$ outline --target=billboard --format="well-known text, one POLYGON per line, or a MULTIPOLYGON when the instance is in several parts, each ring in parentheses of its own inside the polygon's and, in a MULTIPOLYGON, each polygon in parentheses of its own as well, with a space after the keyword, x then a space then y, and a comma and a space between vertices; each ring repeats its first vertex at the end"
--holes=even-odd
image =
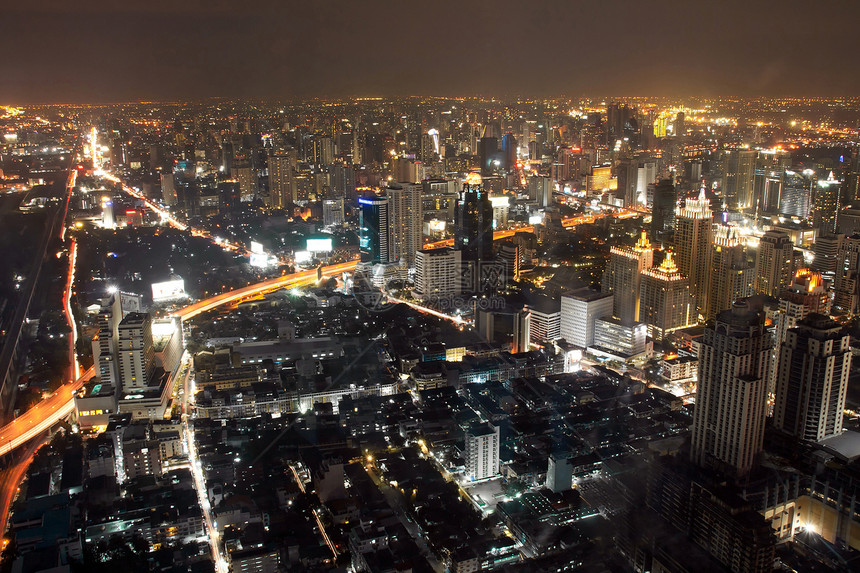
POLYGON ((159 283, 154 283, 151 285, 153 297, 153 301, 160 301, 183 298, 187 297, 184 287, 184 279, 177 279, 159 283))
POLYGON ((294 255, 294 259, 296 264, 303 263, 308 263, 312 261, 312 254, 308 251, 296 251, 294 255))
POLYGON ((251 241, 250 244, 250 249, 251 253, 260 254, 264 254, 264 252, 263 245, 260 243, 255 241, 251 241))
POLYGON ((307 246, 306 250, 312 253, 319 252, 329 252, 333 250, 332 245, 332 238, 325 238, 323 239, 307 239, 307 246))
POLYGON ((254 267, 264 268, 269 265, 269 257, 265 254, 252 252, 250 256, 249 264, 254 267))

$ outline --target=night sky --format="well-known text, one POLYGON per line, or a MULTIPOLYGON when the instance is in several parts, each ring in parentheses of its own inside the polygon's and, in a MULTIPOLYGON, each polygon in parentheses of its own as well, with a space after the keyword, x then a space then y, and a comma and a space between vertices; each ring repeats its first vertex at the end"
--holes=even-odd
POLYGON ((0 15, 0 104, 74 103, 203 98, 211 96, 286 99, 292 97, 378 95, 477 95, 514 96, 601 95, 860 95, 860 3, 852 0, 711 1, 531 0, 431 1, 387 0, 315 1, 223 0, 16 0, 5 0, 0 15))

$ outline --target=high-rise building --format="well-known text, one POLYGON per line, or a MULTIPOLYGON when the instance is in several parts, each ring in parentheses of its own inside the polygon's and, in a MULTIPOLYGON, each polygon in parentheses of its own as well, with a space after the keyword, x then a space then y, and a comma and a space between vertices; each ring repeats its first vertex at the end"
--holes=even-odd
POLYGON ((174 175, 172 172, 162 172, 160 176, 161 183, 162 199, 165 205, 171 207, 176 205, 177 199, 175 186, 174 175))
POLYGON ((811 267, 815 270, 824 273, 836 273, 837 267, 838 256, 845 238, 844 234, 824 234, 817 237, 813 247, 814 258, 811 267))
POLYGON ((775 214, 779 212, 782 182, 784 171, 791 167, 791 155, 786 151, 772 150, 761 150, 757 153, 753 183, 753 201, 752 208, 757 213, 775 214))
POLYGON ((835 179, 832 172, 830 172, 828 178, 818 180, 814 188, 814 195, 812 212, 813 226, 820 234, 836 233, 837 214, 840 208, 841 190, 841 182, 835 179))
POLYGON ((698 314, 705 316, 708 311, 709 282, 712 272, 712 255, 713 219, 709 201, 702 188, 697 199, 687 198, 684 207, 679 207, 675 213, 675 233, 674 237, 677 265, 683 275, 689 277, 691 294, 696 298, 698 314))
POLYGON ((455 231, 455 247, 462 252, 463 261, 491 261, 493 254, 492 246, 493 234, 492 225, 493 211, 488 192, 483 189, 481 176, 473 173, 468 177, 457 204, 455 231))
POLYGON ((671 251, 668 251, 660 266, 643 270, 640 287, 640 300, 639 321, 647 324, 648 336, 657 341, 662 341, 673 331, 696 324, 695 313, 695 300, 690 291, 689 279, 681 274, 673 259, 671 251))
POLYGON ((813 199, 812 188, 814 181, 805 174, 789 170, 784 171, 779 212, 784 215, 792 216, 804 219, 810 215, 813 199))
POLYGON ((343 224, 344 220, 344 201, 342 197, 337 199, 328 199, 323 201, 323 223, 325 227, 339 226, 343 224))
POLYGON ((827 316, 813 313, 809 315, 787 331, 785 342, 779 350, 778 370, 774 411, 774 427, 804 440, 818 441, 841 434, 851 360, 850 337, 844 327, 827 316))
POLYGON ((760 239, 756 261, 755 293, 776 297, 782 288, 786 287, 790 284, 793 273, 793 255, 794 247, 789 235, 780 231, 772 230, 766 232, 760 239))
POLYGON ((549 177, 541 176, 533 176, 528 178, 529 193, 529 197, 532 201, 536 201, 539 207, 546 207, 552 205, 552 195, 553 185, 552 181, 549 177))
POLYGON ((460 268, 461 264, 460 251, 442 248, 444 249, 424 249, 417 251, 415 258, 414 294, 418 298, 424 300, 432 298, 442 298, 461 294, 461 283, 460 268))
POLYGON ((360 211, 359 216, 359 231, 361 263, 380 263, 384 264, 395 261, 392 257, 390 210, 390 199, 386 196, 368 196, 359 198, 360 211))
POLYGON ((834 284, 834 306, 839 309, 851 315, 856 314, 860 308, 860 235, 856 234, 844 238, 837 256, 834 284))
POLYGON ((652 268, 653 262, 653 249, 644 230, 641 237, 633 247, 627 247, 611 246, 610 257, 603 275, 601 291, 614 294, 613 315, 629 325, 639 320, 640 283, 642 271, 652 268))
POLYGON ((752 193, 756 159, 756 150, 740 149, 726 152, 724 181, 723 186, 723 195, 729 207, 744 210, 754 207, 752 193))
POLYGON ((637 169, 636 192, 636 201, 639 206, 645 206, 648 204, 647 199, 647 187, 655 182, 657 178, 657 163, 649 159, 640 161, 637 169))
POLYGON ((612 316, 613 300, 613 295, 585 287, 562 295, 560 314, 560 336, 569 343, 584 349, 593 344, 594 336, 595 320, 599 318, 606 318, 612 316))
POLYGON ((674 227, 678 196, 672 179, 662 179, 657 185, 653 187, 653 200, 651 203, 652 214, 651 233, 655 241, 661 241, 674 227))
POLYGON ((733 308, 722 312, 706 326, 699 356, 698 386, 692 433, 691 457, 694 462, 703 467, 715 469, 738 478, 745 476, 754 468, 762 448, 767 405, 767 379, 772 340, 766 325, 765 314, 748 300, 734 303, 733 308))
POLYGON ((118 368, 122 391, 125 396, 150 387, 154 366, 154 354, 152 340, 151 319, 148 313, 130 313, 118 325, 118 368))
POLYGON ((500 470, 499 454, 500 448, 500 436, 499 427, 486 423, 471 425, 465 434, 465 464, 466 476, 473 481, 487 479, 498 475, 500 470))
POLYGON ((404 260, 411 266, 415 259, 415 253, 423 247, 422 188, 421 184, 401 183, 390 187, 386 190, 390 200, 393 250, 393 260, 404 260))
POLYGON ((736 228, 719 225, 714 228, 714 241, 712 249, 712 271, 708 301, 709 307, 705 318, 712 318, 722 311, 731 308, 734 301, 751 296, 754 292, 755 272, 755 263, 747 255, 745 248, 740 242, 740 238, 736 228))
POLYGON ((268 161, 270 203, 272 207, 283 209, 294 203, 296 199, 293 195, 293 181, 292 183, 293 172, 296 162, 296 153, 293 149, 279 152, 273 152, 269 154, 268 161))
POLYGON ((595 320, 594 339, 590 351, 599 355, 604 355, 620 361, 632 360, 644 355, 646 351, 647 325, 642 323, 625 324, 617 318, 599 318, 595 320))

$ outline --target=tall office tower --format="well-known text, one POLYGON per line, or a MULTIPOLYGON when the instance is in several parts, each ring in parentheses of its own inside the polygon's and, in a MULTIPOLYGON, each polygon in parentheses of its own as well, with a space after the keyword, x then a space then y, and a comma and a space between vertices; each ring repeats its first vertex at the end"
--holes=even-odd
POLYGON ((752 192, 756 158, 756 150, 727 150, 725 158, 725 169, 723 187, 723 197, 729 207, 743 210, 752 208, 752 192))
POLYGON ((232 171, 234 156, 234 147, 233 142, 229 140, 224 140, 221 145, 221 160, 220 171, 223 173, 228 174, 232 171))
POLYGON ((818 180, 814 188, 814 194, 812 211, 813 227, 821 234, 834 233, 836 230, 837 214, 840 208, 841 182, 835 179, 831 171, 826 180, 818 180))
POLYGON ((339 226, 343 224, 344 220, 344 198, 339 198, 337 199, 328 199, 323 201, 323 223, 325 227, 339 226))
POLYGON ((821 314, 830 314, 830 300, 828 291, 820 273, 807 269, 799 269, 795 274, 791 284, 779 293, 779 309, 773 318, 774 326, 774 345, 778 354, 781 345, 786 339, 786 333, 801 320, 814 313, 821 314))
POLYGON ((641 272, 653 266, 653 249, 644 230, 641 237, 633 247, 627 247, 611 246, 610 257, 603 275, 601 290, 605 293, 612 293, 614 297, 613 315, 621 320, 624 324, 629 325, 639 320, 639 311, 641 272))
POLYGON ((111 384, 118 389, 119 373, 117 361, 117 352, 118 326, 122 319, 122 308, 121 295, 117 292, 110 295, 102 300, 97 320, 98 332, 92 341, 92 350, 96 374, 102 384, 111 384))
POLYGON ((293 195, 293 170, 296 163, 296 154, 295 150, 289 150, 278 152, 271 152, 268 157, 269 189, 271 206, 280 209, 284 209, 293 204, 296 198, 293 195))
POLYGON ((478 152, 481 168, 480 174, 484 177, 494 175, 499 169, 501 163, 498 146, 498 139, 495 137, 481 137, 478 143, 478 152))
POLYGON ((746 476, 753 468, 762 449, 767 405, 767 379, 772 340, 766 325, 764 312, 759 308, 753 307, 748 299, 734 304, 732 309, 723 311, 706 326, 699 356, 698 388, 692 430, 691 456, 693 461, 702 467, 716 469, 738 478, 746 476))
POLYGON ((360 254, 362 263, 369 263, 373 264, 394 262, 392 255, 390 199, 386 196, 369 196, 359 198, 360 254))
POLYGON ((162 197, 164 204, 170 207, 175 206, 177 201, 177 197, 175 187, 174 174, 171 172, 162 172, 160 176, 162 197))
POLYGON ((529 193, 529 197, 532 201, 536 201, 539 207, 546 207, 552 204, 553 181, 548 177, 544 176, 533 176, 528 178, 529 193))
POLYGON ((122 138, 115 138, 111 150, 111 163, 114 167, 127 164, 126 143, 122 138))
POLYGON ((506 172, 510 172, 516 170, 517 152, 517 141, 512 133, 508 132, 502 137, 501 146, 502 167, 506 172))
POLYGON ((121 382, 122 392, 125 395, 147 388, 150 384, 154 368, 154 354, 152 342, 151 319, 148 313, 130 313, 120 323, 118 327, 118 354, 119 376, 121 382))
POLYGON ((814 259, 811 268, 822 273, 835 273, 837 270, 838 257, 845 237, 843 234, 827 234, 823 235, 819 235, 813 245, 814 259))
POLYGON ((656 241, 660 241, 674 228, 675 222, 675 213, 677 206, 677 193, 672 179, 662 179, 654 188, 654 195, 652 203, 652 217, 651 230, 652 236, 656 241))
POLYGON ((811 213, 813 195, 812 190, 813 180, 809 178, 803 173, 799 173, 789 170, 784 171, 779 212, 784 215, 794 216, 803 219, 807 218, 811 213))
POLYGON ((349 164, 334 163, 328 167, 330 179, 330 184, 333 196, 338 197, 343 197, 349 200, 353 200, 357 197, 356 188, 355 169, 349 164))
POLYGON ((440 249, 424 249, 417 251, 415 258, 414 295, 418 298, 424 300, 453 296, 461 294, 461 278, 460 274, 461 260, 461 254, 458 250, 444 248, 440 249))
POLYGON ((695 300, 690 291, 689 279, 682 274, 674 262, 672 252, 668 250, 663 261, 659 266, 643 271, 640 286, 639 322, 647 324, 649 337, 657 341, 662 341, 673 331, 696 324, 695 300))
POLYGON ((709 307, 706 315, 707 319, 714 317, 723 310, 731 308, 734 301, 752 296, 754 292, 755 272, 755 263, 747 255, 745 248, 740 242, 738 230, 732 227, 717 225, 714 230, 714 241, 712 249, 712 271, 708 301, 709 307))
POLYGON ((594 338, 595 321, 600 318, 606 318, 612 316, 613 300, 613 294, 592 290, 586 287, 563 294, 561 299, 560 318, 560 336, 569 343, 584 349, 593 344, 594 338))
POLYGON ((690 279, 690 289, 697 302, 697 312, 704 316, 708 311, 709 282, 712 272, 712 254, 713 220, 709 202, 702 188, 697 199, 688 198, 684 207, 679 207, 675 213, 675 233, 674 237, 677 265, 681 272, 690 279))
POLYGON ((647 206, 647 187, 655 182, 657 178, 657 163, 649 158, 640 162, 637 168, 636 193, 636 201, 639 206, 647 206))
POLYGON ((762 150, 757 153, 753 183, 753 210, 757 213, 765 213, 776 214, 779 210, 783 172, 791 166, 791 158, 789 153, 785 151, 778 151, 762 150))
POLYGON ((625 158, 618 161, 615 167, 615 171, 617 182, 617 191, 618 197, 622 198, 623 202, 625 208, 639 208, 645 205, 638 205, 636 194, 637 174, 636 163, 631 159, 625 158))
POLYGON ((455 247, 462 252, 463 261, 490 261, 493 255, 492 246, 493 233, 492 228, 493 211, 488 192, 483 189, 481 176, 473 173, 468 176, 457 204, 455 226, 455 247))
POLYGON ((793 254, 794 248, 789 236, 781 231, 772 230, 765 233, 760 240, 756 261, 756 270, 755 293, 776 297, 782 288, 786 287, 790 284, 793 273, 793 254))
POLYGON ((674 124, 674 135, 677 137, 684 137, 686 134, 686 128, 685 113, 682 111, 677 113, 674 124))
POLYGON ((502 264, 504 268, 504 278, 507 283, 518 280, 520 272, 521 249, 520 246, 511 242, 506 242, 499 247, 498 259, 502 264))
POLYGON ((258 184, 257 183, 256 171, 249 164, 244 162, 240 163, 236 162, 231 171, 231 178, 238 182, 239 190, 243 201, 250 201, 253 196, 257 193, 258 184))
POLYGON ((554 162, 551 169, 551 177, 553 181, 560 182, 568 181, 576 176, 579 172, 579 166, 576 160, 578 159, 580 153, 574 153, 574 150, 568 147, 561 147, 558 151, 554 162))
POLYGON ((860 308, 860 235, 855 234, 843 240, 837 258, 837 266, 834 281, 834 306, 851 315, 856 314, 860 308))
POLYGON ((850 160, 849 171, 846 183, 847 187, 846 192, 847 201, 850 203, 860 200, 860 152, 855 150, 850 160))
POLYGON ((500 436, 499 427, 488 423, 471 425, 467 430, 465 436, 465 468, 467 477, 472 481, 482 480, 493 477, 499 474, 500 466, 499 458, 500 444, 500 436))
POLYGON ((787 332, 785 342, 779 350, 778 370, 774 411, 774 426, 803 440, 818 441, 841 434, 851 359, 850 336, 844 327, 827 316, 820 314, 810 314, 787 332))
POLYGON ((423 247, 423 223, 422 200, 422 188, 421 184, 401 183, 387 188, 387 193, 390 200, 390 207, 393 249, 392 260, 404 260, 411 266, 415 259, 415 253, 423 247))

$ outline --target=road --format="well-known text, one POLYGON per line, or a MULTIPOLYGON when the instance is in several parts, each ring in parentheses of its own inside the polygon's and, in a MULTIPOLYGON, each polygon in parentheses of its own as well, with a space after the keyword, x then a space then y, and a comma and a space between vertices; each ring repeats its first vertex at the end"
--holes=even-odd
MULTIPOLYGON (((273 278, 211 297, 185 307, 173 313, 184 321, 223 305, 238 301, 244 298, 258 295, 267 292, 284 288, 292 288, 317 281, 317 269, 309 270, 273 278)), ((321 271, 322 276, 329 277, 354 270, 358 261, 350 261, 344 263, 323 267, 321 271)))
POLYGON ((229 565, 221 551, 219 534, 215 522, 207 491, 200 461, 198 457, 193 427, 191 423, 188 408, 193 405, 194 394, 190 385, 191 358, 187 351, 183 353, 180 363, 180 368, 186 368, 186 374, 183 380, 181 418, 184 438, 188 455, 190 470, 192 474, 199 505, 203 514, 207 535, 209 539, 213 562, 217 573, 228 573, 229 565))
POLYGON ((13 364, 22 329, 37 287, 49 244, 53 237, 63 239, 65 227, 64 219, 60 218, 61 212, 64 218, 72 190, 76 179, 75 170, 70 168, 65 188, 66 192, 65 206, 51 215, 49 221, 42 235, 33 260, 33 264, 23 287, 22 297, 19 301, 15 314, 10 323, 10 330, 0 353, 0 396, 0 418, 5 420, 11 411, 14 401, 14 380, 12 380, 13 364))
POLYGON ((376 472, 373 467, 368 465, 365 469, 373 482, 383 494, 389 506, 394 512, 404 527, 413 539, 424 557, 433 569, 435 573, 444 573, 447 569, 430 548, 425 539, 423 534, 418 526, 414 521, 407 519, 408 509, 401 494, 385 483, 376 472))

